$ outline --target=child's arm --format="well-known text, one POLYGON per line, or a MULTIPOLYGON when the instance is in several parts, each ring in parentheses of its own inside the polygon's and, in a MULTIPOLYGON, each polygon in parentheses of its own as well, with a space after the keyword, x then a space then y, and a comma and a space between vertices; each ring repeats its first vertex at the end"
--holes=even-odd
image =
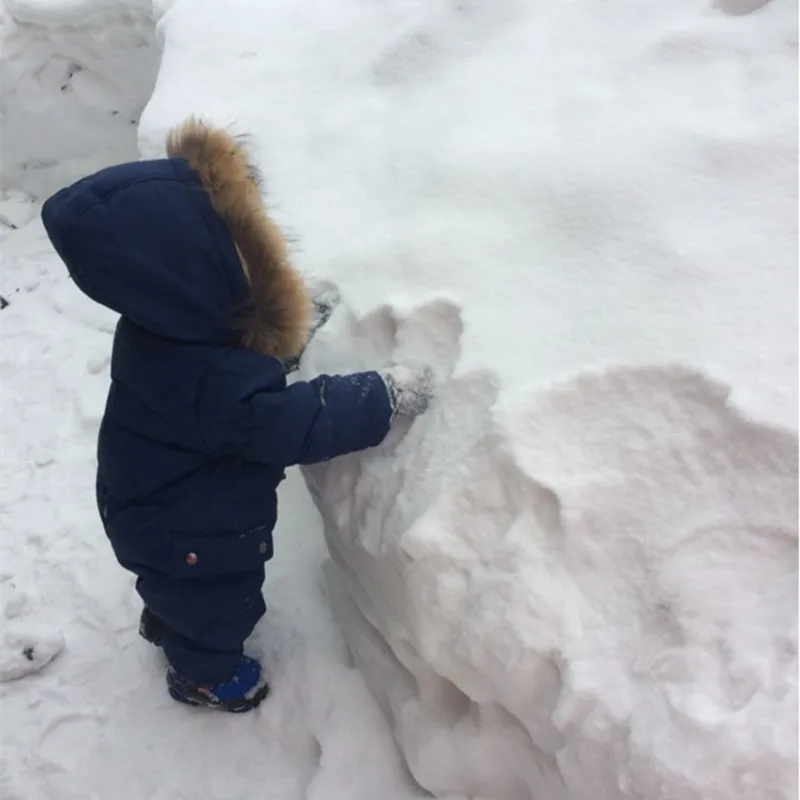
POLYGON ((423 367, 395 367, 383 372, 372 371, 340 376, 321 376, 311 381, 300 381, 286 388, 279 364, 271 359, 254 362, 255 355, 238 352, 207 374, 199 388, 198 409, 201 426, 208 450, 282 467, 298 464, 311 464, 378 445, 386 437, 393 416, 416 414, 425 409, 434 392, 431 371, 423 367), (251 369, 256 363, 259 368, 256 373, 251 369))

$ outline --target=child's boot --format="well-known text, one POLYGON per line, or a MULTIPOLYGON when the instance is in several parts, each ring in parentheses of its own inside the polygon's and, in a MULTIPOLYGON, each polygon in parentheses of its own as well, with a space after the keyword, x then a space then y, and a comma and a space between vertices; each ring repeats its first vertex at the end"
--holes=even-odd
POLYGON ((200 684, 180 675, 170 666, 167 672, 167 684, 170 695, 177 701, 194 706, 201 706, 217 710, 238 713, 248 711, 259 705, 269 692, 269 686, 261 675, 261 666, 257 660, 243 655, 234 676, 228 681, 213 686, 200 684))
POLYGON ((160 648, 162 642, 163 626, 163 622, 158 618, 152 614, 146 605, 142 612, 140 619, 138 632, 142 638, 160 648))

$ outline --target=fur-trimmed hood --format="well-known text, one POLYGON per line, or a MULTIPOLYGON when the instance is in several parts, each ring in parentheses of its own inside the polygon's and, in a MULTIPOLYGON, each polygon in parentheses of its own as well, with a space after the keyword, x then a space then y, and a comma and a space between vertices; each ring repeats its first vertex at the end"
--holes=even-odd
POLYGON ((242 261, 252 297, 252 310, 244 321, 244 345, 250 349, 281 358, 297 354, 306 343, 309 321, 309 304, 303 280, 289 264, 284 237, 265 211, 260 191, 260 173, 249 160, 241 143, 225 130, 209 126, 195 118, 191 118, 171 130, 167 137, 166 150, 168 157, 185 159, 199 179, 209 196, 214 209, 230 230, 242 261))
POLYGON ((166 143, 169 158, 124 164, 102 170, 62 190, 45 202, 41 215, 49 237, 80 289, 97 302, 102 303, 156 336, 190 343, 239 345, 283 360, 300 352, 308 336, 309 304, 303 280, 289 265, 283 238, 264 210, 254 169, 249 164, 241 144, 228 133, 191 118, 170 132, 166 143))

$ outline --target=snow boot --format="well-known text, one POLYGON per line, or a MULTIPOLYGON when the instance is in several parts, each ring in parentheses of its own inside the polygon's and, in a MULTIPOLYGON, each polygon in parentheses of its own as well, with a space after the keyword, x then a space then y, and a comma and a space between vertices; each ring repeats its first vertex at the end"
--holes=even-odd
POLYGON ((152 613, 146 605, 142 612, 140 619, 138 632, 142 638, 160 648, 162 641, 162 635, 164 626, 162 621, 154 615, 152 613))
POLYGON ((261 676, 261 666, 257 660, 243 655, 235 674, 230 680, 214 686, 199 684, 178 674, 172 667, 168 667, 167 676, 168 691, 173 699, 192 706, 200 706, 212 709, 236 713, 246 712, 258 706, 269 693, 269 686, 261 676))

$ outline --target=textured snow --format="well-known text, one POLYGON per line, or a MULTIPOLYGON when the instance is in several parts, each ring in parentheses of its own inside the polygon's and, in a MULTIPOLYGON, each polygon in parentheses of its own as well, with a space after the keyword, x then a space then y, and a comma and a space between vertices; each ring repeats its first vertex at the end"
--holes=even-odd
POLYGON ((2 152, 0 179, 4 189, 20 189, 40 198, 83 175, 107 165, 137 158, 136 133, 139 117, 153 89, 160 59, 149 0, 7 0, 0 4, 0 38, 2 46, 0 61, 2 152))
MULTIPOLYGON (((104 396, 112 318, 77 295, 48 249, 29 200, 5 194, 0 219, 19 227, 3 242, 3 370, 5 384, 0 597, 7 620, 0 666, 15 665, 30 642, 65 652, 31 676, 0 684, 3 719, 0 790, 12 796, 220 797, 407 798, 423 794, 496 800, 787 799, 797 796, 797 391, 796 4, 790 0, 573 3, 321 0, 226 0, 156 1, 157 37, 138 4, 143 40, 164 47, 155 88, 137 130, 141 156, 161 156, 164 131, 191 112, 250 134, 276 218, 295 239, 297 266, 340 287, 343 302, 305 355, 304 374, 420 361, 432 365, 440 392, 429 412, 375 450, 308 470, 305 479, 323 524, 296 474, 281 493, 281 521, 266 589, 269 612, 252 641, 276 684, 271 700, 249 719, 221 720, 175 708, 163 693, 161 664, 135 636, 138 603, 103 540, 91 497, 93 442, 104 396)), ((158 49, 123 36, 120 7, 108 2, 13 2, 2 69, 26 89, 3 108, 17 136, 2 169, 7 186, 31 193, 84 168, 95 129, 101 161, 134 149, 131 141, 95 124, 110 109, 108 93, 72 107, 77 133, 58 151, 55 126, 35 124, 62 107, 57 81, 41 81, 68 37, 91 72, 119 82, 128 109, 144 105, 158 62, 158 49)))

